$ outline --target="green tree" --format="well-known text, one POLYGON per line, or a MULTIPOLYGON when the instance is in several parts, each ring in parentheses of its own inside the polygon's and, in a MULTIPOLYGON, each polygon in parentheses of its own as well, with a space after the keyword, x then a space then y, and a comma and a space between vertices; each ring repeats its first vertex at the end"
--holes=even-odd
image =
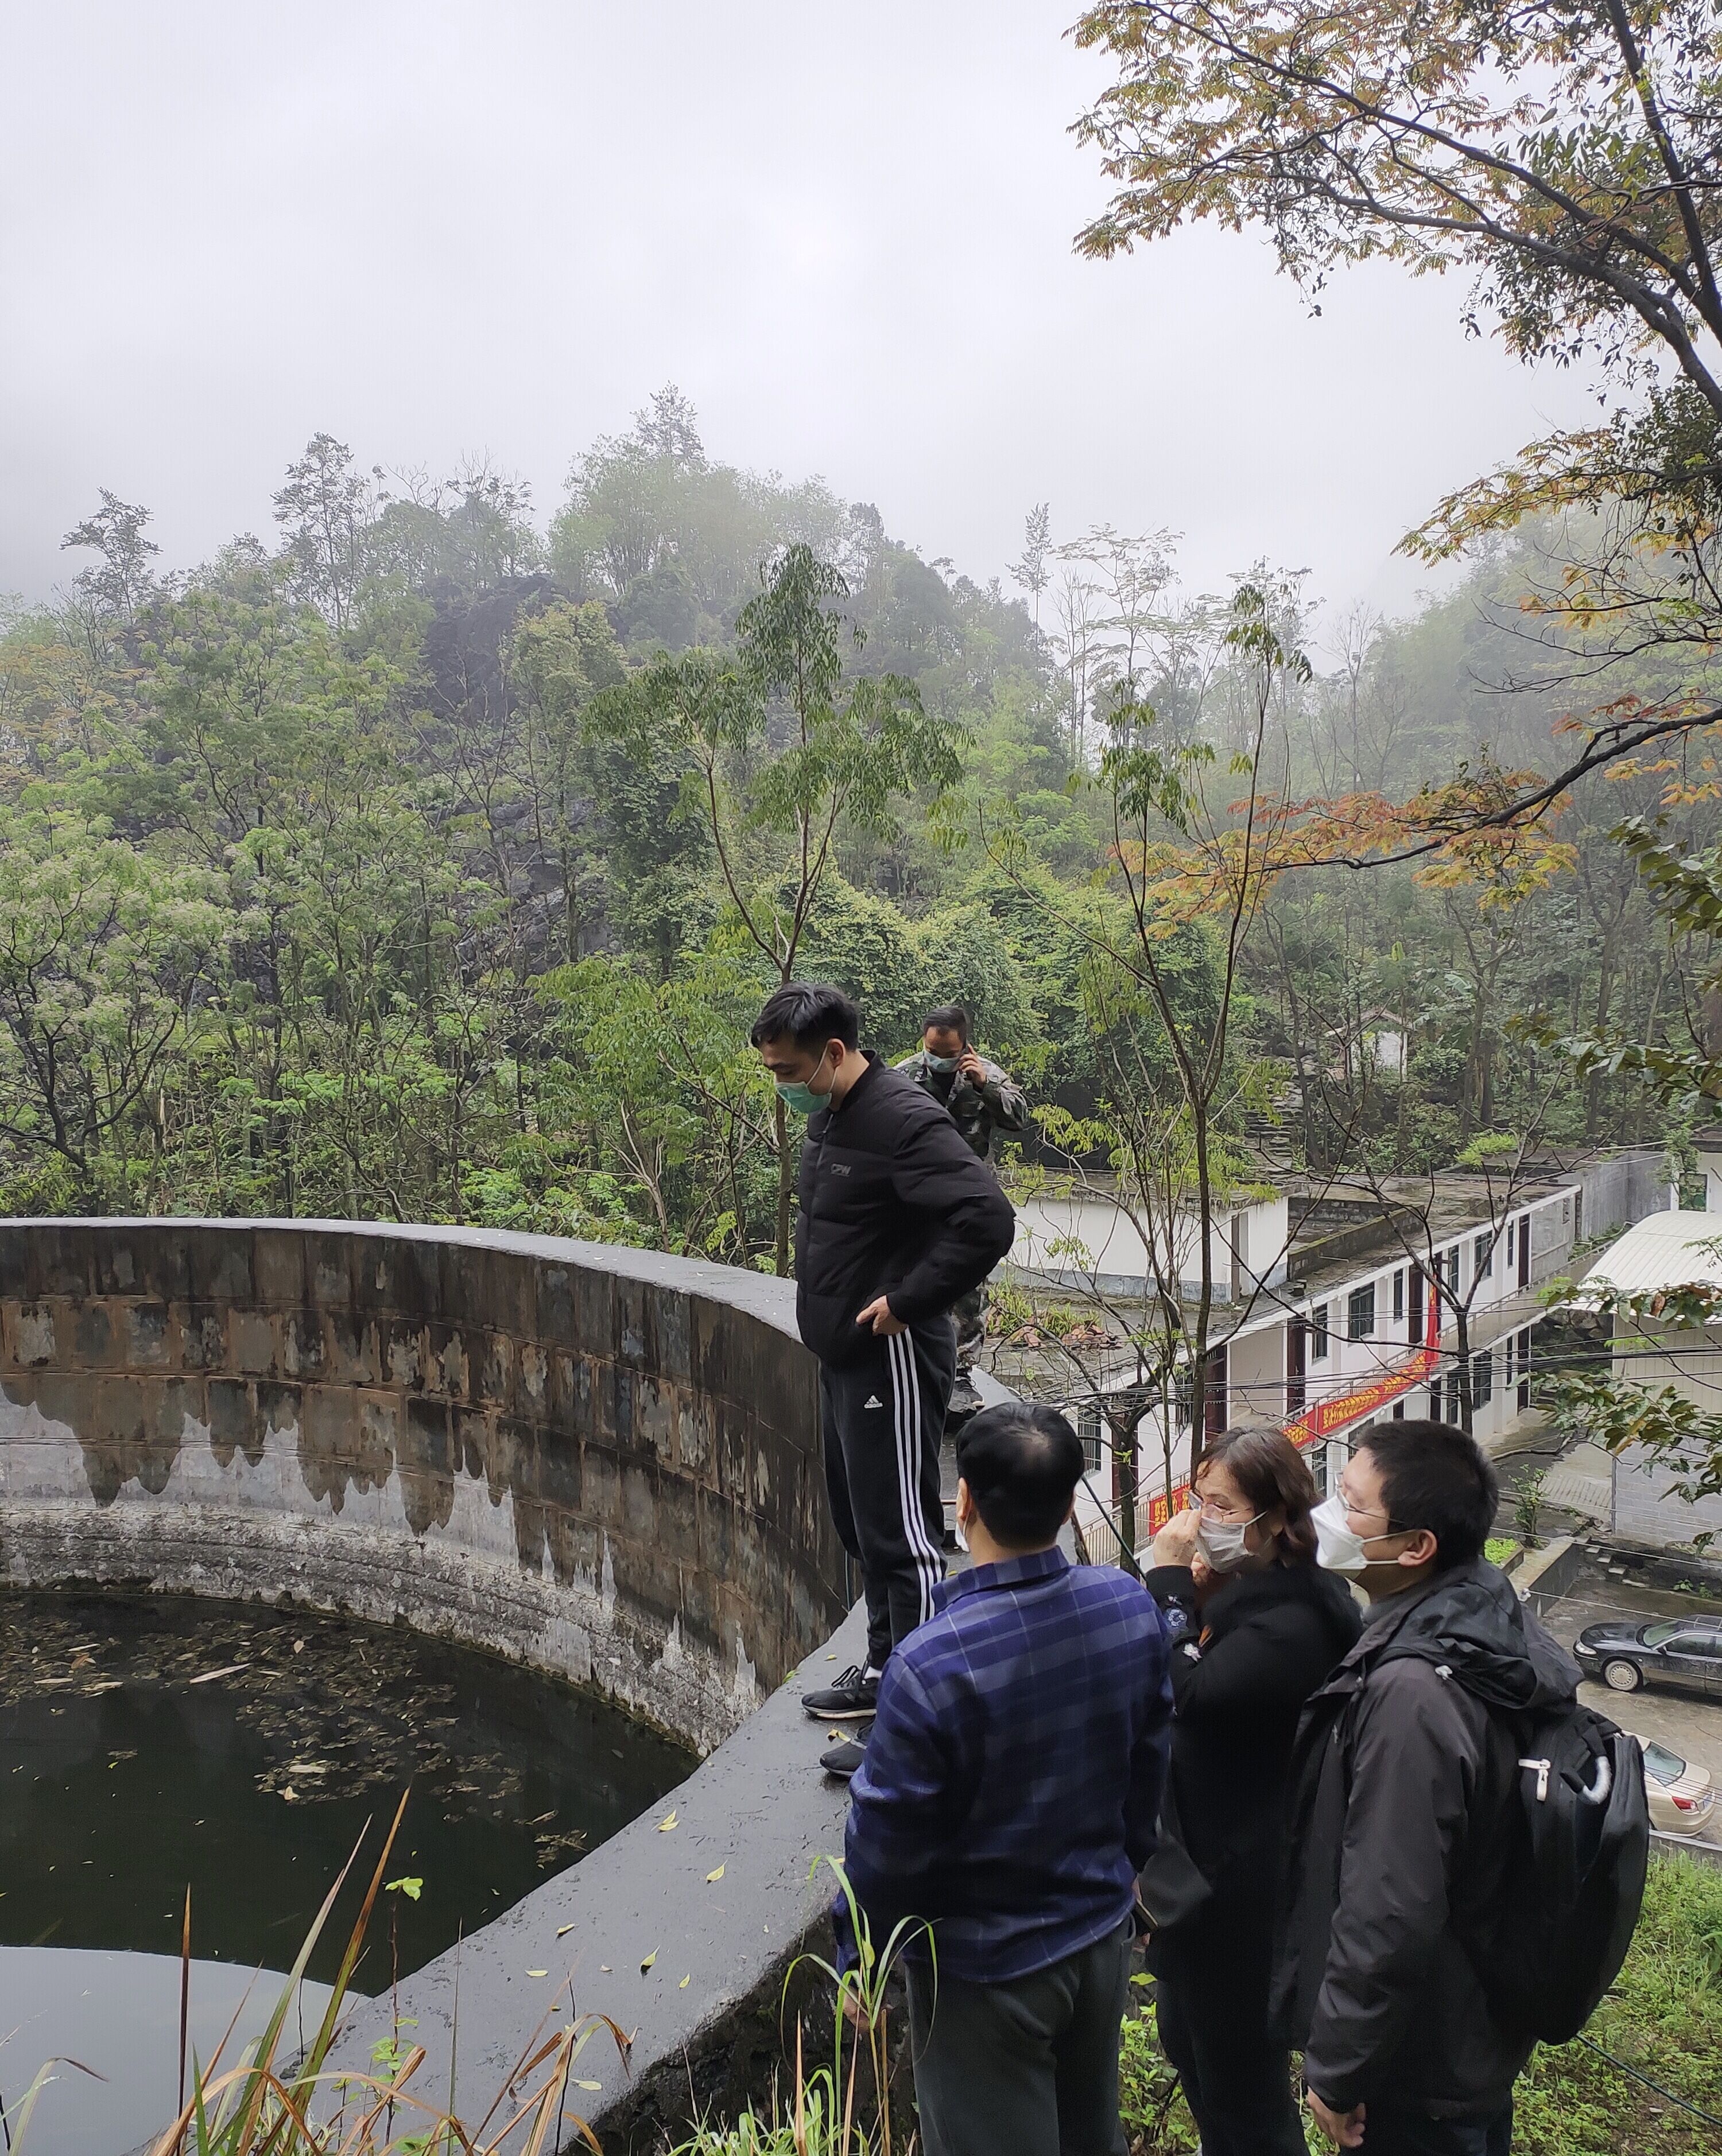
POLYGON ((224 947, 234 925, 208 874, 152 860, 78 812, 42 804, 0 808, 0 1132, 26 1161, 49 1153, 65 1164, 79 1204, 98 1212, 135 1197, 137 1138, 153 1153, 160 1140, 160 1100, 172 1061, 208 1019, 209 1001, 223 979, 224 947))
MULTIPOLYGON (((646 666, 608 706, 607 722, 620 740, 644 746, 670 742, 687 763, 684 799, 705 822, 722 890, 746 937, 777 981, 791 979, 843 825, 882 832, 894 828, 896 801, 918 789, 943 792, 960 776, 958 727, 924 710, 914 684, 900 675, 847 675, 844 665, 845 625, 837 608, 848 589, 840 572, 799 544, 775 561, 738 621, 738 651, 730 658, 703 649, 646 666)), ((781 1101, 773 1109, 778 1175, 774 1246, 778 1271, 788 1274, 794 1160, 781 1101)), ((861 632, 851 629, 846 640, 859 652, 861 632)))
POLYGON ((1584 772, 1716 717, 1712 657, 1719 620, 1715 492, 1722 461, 1722 295, 1717 282, 1719 98, 1711 11, 1703 0, 1617 0, 1555 11, 1445 1, 1416 12, 1226 0, 1098 0, 1078 22, 1077 44, 1109 55, 1118 75, 1080 123, 1117 191, 1077 242, 1086 254, 1107 257, 1197 218, 1267 230, 1283 269, 1313 295, 1341 265, 1385 256, 1418 271, 1469 270, 1468 327, 1490 323, 1517 357, 1594 367, 1608 408, 1601 424, 1534 443, 1508 467, 1452 496, 1406 546, 1434 559, 1540 516, 1581 511, 1567 535, 1581 551, 1529 600, 1570 678, 1591 683, 1596 712, 1559 771, 1473 788, 1446 810, 1493 828, 1539 814, 1584 772), (1625 671, 1599 682, 1598 660, 1614 660, 1625 671))

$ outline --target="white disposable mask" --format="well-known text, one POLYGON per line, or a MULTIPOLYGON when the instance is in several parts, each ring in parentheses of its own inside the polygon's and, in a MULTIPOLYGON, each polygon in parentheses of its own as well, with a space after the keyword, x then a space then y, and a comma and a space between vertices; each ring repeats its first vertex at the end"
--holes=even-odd
POLYGON ((928 1052, 927 1058, 929 1067, 934 1071, 941 1074, 948 1074, 957 1070, 960 1058, 955 1055, 948 1056, 935 1055, 928 1052))
POLYGON ((1224 1521, 1211 1518, 1205 1510, 1199 1516, 1196 1533, 1198 1545, 1211 1569, 1219 1574, 1239 1568, 1251 1555, 1247 1544, 1247 1529, 1262 1517, 1260 1513, 1244 1522, 1224 1521))
POLYGON ((1324 1568, 1344 1577, 1358 1577, 1370 1562, 1365 1554, 1368 1542, 1393 1538, 1394 1532, 1371 1537, 1359 1537, 1349 1525, 1349 1511, 1343 1499, 1335 1493, 1313 1510, 1310 1517, 1318 1540, 1318 1563, 1324 1568))

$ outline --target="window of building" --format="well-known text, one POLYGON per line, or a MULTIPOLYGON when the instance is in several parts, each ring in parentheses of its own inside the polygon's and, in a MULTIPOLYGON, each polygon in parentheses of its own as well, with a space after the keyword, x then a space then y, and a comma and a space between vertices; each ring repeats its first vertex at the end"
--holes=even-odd
POLYGON ((1329 1351, 1329 1305, 1324 1302, 1313 1307, 1309 1320, 1309 1353, 1312 1362, 1327 1359, 1329 1351))
POLYGON ((1520 1409, 1528 1409, 1530 1404, 1530 1328, 1521 1329, 1518 1336, 1518 1363, 1520 1377, 1517 1394, 1517 1404, 1520 1409))
POLYGON ((1450 1294, 1457 1299, 1461 1286, 1462 1245, 1455 1243, 1447 1253, 1447 1281, 1450 1294))
POLYGON ((1091 1474, 1098 1473, 1102 1468, 1104 1444, 1103 1419, 1097 1404, 1089 1401, 1080 1407, 1077 1418, 1077 1430, 1082 1450, 1085 1470, 1091 1474))
POLYGON ((1492 1350, 1483 1350, 1473 1357, 1472 1365, 1472 1395, 1473 1411, 1479 1410, 1492 1400, 1493 1384, 1493 1358, 1492 1350))
POLYGON ((1562 1222, 1564 1227, 1570 1224, 1571 1214, 1571 1200, 1568 1198, 1564 1198, 1562 1203, 1562 1222))
POLYGON ((1573 1239, 1576 1244, 1583 1241, 1583 1194, 1581 1190, 1574 1196, 1573 1239))
POLYGON ((1395 1271, 1392 1277, 1392 1317, 1396 1322, 1402 1321, 1405 1315, 1405 1273, 1402 1268, 1395 1271))
POLYGON ((1365 1340, 1373 1336, 1375 1327, 1375 1287, 1373 1282, 1351 1291, 1349 1296, 1347 1318, 1347 1337, 1353 1341, 1365 1340))
POLYGON ((1492 1229, 1475 1237, 1473 1245, 1473 1278, 1479 1281, 1492 1276, 1493 1265, 1493 1233, 1492 1229))

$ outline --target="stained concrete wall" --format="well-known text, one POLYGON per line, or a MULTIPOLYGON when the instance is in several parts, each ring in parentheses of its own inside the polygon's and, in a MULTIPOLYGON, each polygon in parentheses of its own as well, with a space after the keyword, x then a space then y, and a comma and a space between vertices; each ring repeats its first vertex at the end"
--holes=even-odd
POLYGON ((817 1442, 816 1368, 795 1337, 788 1285, 733 1270, 606 1246, 494 1232, 331 1223, 151 1220, 0 1221, 0 1576, 18 1585, 90 1579, 233 1596, 286 1597, 442 1633, 599 1686, 682 1738, 709 1750, 840 1620, 853 1598, 824 1496, 817 1442))

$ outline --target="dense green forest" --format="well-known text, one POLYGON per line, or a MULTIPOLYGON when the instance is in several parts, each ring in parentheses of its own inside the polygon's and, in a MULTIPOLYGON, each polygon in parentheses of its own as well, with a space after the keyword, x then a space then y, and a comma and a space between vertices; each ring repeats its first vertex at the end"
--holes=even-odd
MULTIPOLYGON (((745 1040, 763 993, 789 974, 835 978, 862 1001, 869 1044, 906 1053, 928 1003, 957 998, 1072 1144, 1103 1152, 1127 1099, 1178 1090, 1163 1009, 1110 961, 1108 927, 1131 902, 1116 824, 1122 743, 1142 770, 1188 772, 1216 830, 1252 757, 1286 798, 1406 798, 1458 769, 1536 767, 1576 690, 1520 596, 1560 570, 1552 534, 1534 526, 1409 621, 1327 620, 1304 583, 1257 567, 1230 593, 1185 591, 1167 535, 1061 534, 1044 508, 1028 516, 1022 558, 984 587, 894 542, 873 507, 715 462, 684 399, 666 389, 625 436, 595 441, 546 521, 520 484, 477 465, 445 483, 370 471, 325 434, 285 476, 269 542, 244 534, 190 574, 164 573, 144 510, 111 496, 69 536, 69 583, 54 606, 8 612, 0 639, 0 1212, 139 1210, 394 1217, 537 1228, 770 1264, 781 1245, 786 1131, 745 1040), (1241 604, 1272 623, 1276 664, 1239 631, 1241 604)), ((1583 781, 1530 873, 1412 859, 1291 868, 1250 906, 1227 1002, 1226 936, 1204 908, 1167 903, 1159 943, 1179 1029, 1226 1025, 1215 1127, 1310 1167, 1437 1165, 1491 1132, 1558 1143, 1668 1136, 1667 1116, 1625 1076, 1577 1075, 1567 1041, 1590 1034, 1687 1047, 1705 1019, 1681 945, 1650 910, 1633 858, 1608 835, 1628 814, 1665 813, 1684 846, 1713 837, 1712 788, 1631 765, 1583 781), (1407 1068, 1377 1067, 1365 1045, 1386 1018, 1409 1029, 1407 1068)))

